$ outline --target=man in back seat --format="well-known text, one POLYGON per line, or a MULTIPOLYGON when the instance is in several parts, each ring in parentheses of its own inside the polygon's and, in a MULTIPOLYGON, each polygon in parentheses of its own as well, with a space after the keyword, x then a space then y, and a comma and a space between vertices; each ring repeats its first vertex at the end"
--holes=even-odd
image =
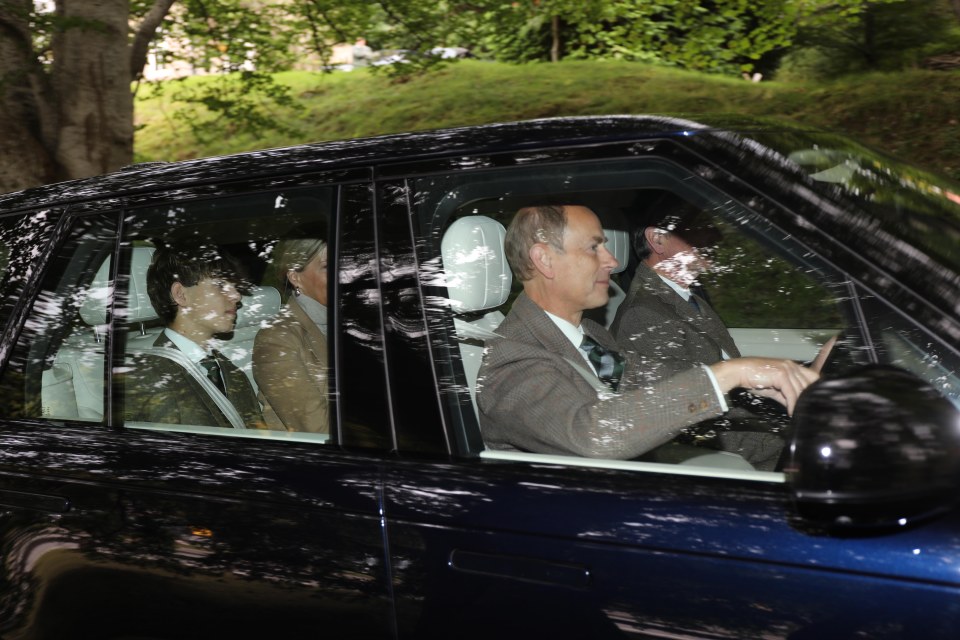
POLYGON ((151 303, 166 326, 153 345, 157 353, 141 354, 129 359, 124 376, 125 400, 125 420, 131 421, 232 427, 210 393, 222 393, 233 405, 248 428, 265 428, 258 399, 246 375, 227 358, 217 351, 215 335, 233 332, 241 296, 237 288, 238 274, 215 247, 176 248, 167 246, 156 248, 147 275, 147 288, 151 303), (181 352, 196 370, 211 381, 218 391, 209 391, 176 360, 162 356, 164 348, 181 352))

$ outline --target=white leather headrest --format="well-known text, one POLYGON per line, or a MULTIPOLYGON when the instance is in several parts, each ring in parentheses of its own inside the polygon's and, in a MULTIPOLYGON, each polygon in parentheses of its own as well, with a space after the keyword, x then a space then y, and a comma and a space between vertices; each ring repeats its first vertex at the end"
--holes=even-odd
MULTIPOLYGON (((146 283, 146 273, 150 263, 154 249, 150 247, 134 247, 132 251, 131 264, 131 276, 129 286, 129 295, 130 305, 124 319, 129 322, 142 322, 155 319, 158 317, 149 300, 146 283)), ((80 316, 86 324, 94 326, 106 324, 106 311, 113 291, 109 284, 110 258, 102 263, 95 276, 94 280, 80 309, 80 316)))
POLYGON ((484 216, 467 216, 452 223, 445 233, 441 243, 441 252, 449 298, 455 311, 461 313, 480 311, 499 307, 508 299, 512 282, 512 276, 503 248, 505 229, 499 222, 484 216))
POLYGON ((243 296, 241 300, 242 304, 237 313, 236 328, 257 327, 276 316, 280 309, 281 303, 281 297, 279 292, 276 288, 268 286, 253 286, 250 296, 243 296))
POLYGON ((619 273, 625 270, 628 264, 630 247, 629 236, 627 231, 603 229, 606 239, 606 247, 618 261, 619 265, 610 272, 612 273, 619 273))

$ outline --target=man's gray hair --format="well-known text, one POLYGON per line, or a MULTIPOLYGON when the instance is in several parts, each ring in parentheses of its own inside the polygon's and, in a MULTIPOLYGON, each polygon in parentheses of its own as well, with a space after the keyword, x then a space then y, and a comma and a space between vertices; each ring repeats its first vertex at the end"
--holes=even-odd
POLYGON ((535 275, 535 268, 530 257, 530 250, 536 243, 547 243, 559 251, 563 252, 563 236, 566 224, 566 213, 563 205, 538 205, 524 207, 518 210, 506 231, 504 247, 507 260, 513 272, 520 281, 530 280, 535 275))

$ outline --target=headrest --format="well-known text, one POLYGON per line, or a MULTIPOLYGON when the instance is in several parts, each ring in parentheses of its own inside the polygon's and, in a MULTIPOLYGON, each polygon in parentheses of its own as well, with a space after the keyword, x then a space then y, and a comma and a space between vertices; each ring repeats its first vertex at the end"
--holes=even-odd
POLYGON ((268 286, 253 286, 249 296, 242 296, 242 305, 237 311, 236 329, 248 327, 259 327, 265 322, 275 317, 279 312, 281 304, 281 297, 279 292, 276 288, 268 286))
POLYGON ((444 234, 441 244, 441 251, 448 295, 455 312, 464 313, 496 308, 505 303, 509 296, 512 282, 511 272, 505 256, 504 247, 505 229, 499 222, 484 216, 467 216, 454 221, 444 234))
POLYGON ((603 229, 607 241, 606 246, 619 263, 617 267, 613 269, 611 273, 619 273, 625 270, 629 261, 630 241, 629 234, 627 231, 603 229))
MULTIPOLYGON (((131 276, 129 286, 129 296, 130 304, 125 320, 129 322, 144 322, 158 317, 149 300, 146 283, 146 275, 154 249, 150 247, 134 247, 132 251, 131 264, 131 276)), ((113 290, 109 285, 110 265, 110 258, 107 258, 101 265, 96 274, 87 295, 80 308, 80 316, 86 324, 94 326, 106 324, 106 312, 113 290)))

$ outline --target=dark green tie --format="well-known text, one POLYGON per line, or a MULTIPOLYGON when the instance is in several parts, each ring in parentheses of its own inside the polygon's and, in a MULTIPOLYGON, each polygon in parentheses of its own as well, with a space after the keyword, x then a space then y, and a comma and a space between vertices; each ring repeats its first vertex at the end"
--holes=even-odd
POLYGON ((589 360, 596 370, 599 379, 610 387, 613 391, 617 391, 624 367, 624 359, 618 352, 607 349, 585 334, 579 348, 586 353, 589 360))
POLYGON ((201 359, 199 363, 206 371, 208 379, 226 396, 226 391, 225 384, 220 366, 216 356, 216 351, 214 354, 201 359))

